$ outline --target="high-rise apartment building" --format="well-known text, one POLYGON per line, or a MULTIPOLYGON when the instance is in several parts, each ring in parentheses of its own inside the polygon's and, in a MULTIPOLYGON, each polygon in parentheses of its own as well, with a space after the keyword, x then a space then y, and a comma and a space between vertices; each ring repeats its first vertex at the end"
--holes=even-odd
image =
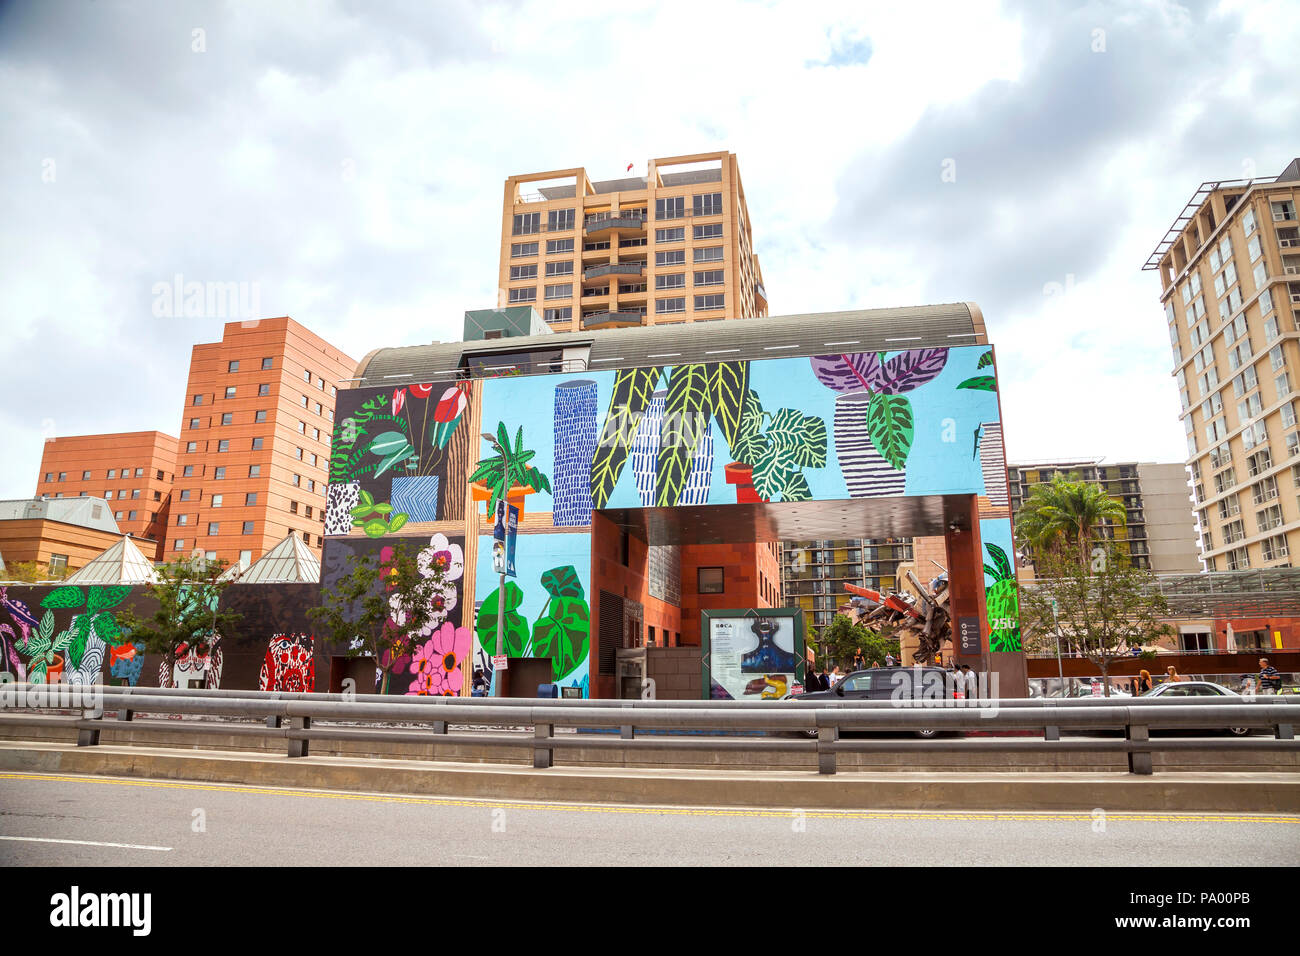
POLYGON ((1297 322, 1300 303, 1300 158, 1275 178, 1202 183, 1143 267, 1159 272, 1181 404, 1205 565, 1211 571, 1295 565, 1300 548, 1300 398, 1300 334, 1297 322))
POLYGON ((161 543, 168 526, 170 498, 176 466, 177 438, 155 431, 48 438, 45 442, 35 495, 51 498, 91 497, 104 499, 122 533, 159 542, 159 549, 146 548, 146 557, 161 559, 161 543))
POLYGON ((513 176, 505 181, 499 275, 499 306, 534 305, 555 332, 766 316, 769 309, 735 154, 720 152, 649 160, 647 175, 592 183, 583 167, 513 176))
POLYGON ((177 459, 171 518, 165 541, 165 558, 170 561, 199 550, 209 557, 249 564, 292 531, 318 555, 323 542, 325 499, 337 388, 349 385, 357 365, 353 359, 288 317, 225 324, 223 340, 193 347, 177 459))
POLYGON ((849 599, 844 585, 850 584, 875 590, 896 590, 900 586, 897 577, 898 564, 913 560, 913 543, 911 538, 893 539, 827 539, 785 543, 782 550, 781 571, 784 606, 802 608, 806 622, 819 629, 831 623, 839 608, 849 599))
POLYGON ((1185 464, 1136 462, 1106 463, 1097 459, 1014 464, 1008 465, 1008 482, 1011 512, 1016 513, 1038 484, 1050 482, 1054 475, 1101 485, 1109 496, 1124 504, 1127 519, 1123 523, 1104 521, 1097 531, 1098 536, 1112 541, 1120 553, 1128 556, 1134 565, 1159 573, 1196 572, 1201 570, 1187 471, 1185 464))

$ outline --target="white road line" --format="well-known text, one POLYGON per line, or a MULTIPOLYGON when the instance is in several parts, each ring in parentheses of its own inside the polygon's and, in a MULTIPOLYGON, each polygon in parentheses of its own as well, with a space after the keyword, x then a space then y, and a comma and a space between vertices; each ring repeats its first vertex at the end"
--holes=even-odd
POLYGON ((24 842, 35 842, 78 845, 145 850, 160 851, 172 851, 172 847, 89 841, 11 836, 0 836, 0 840, 4 840, 24 842))

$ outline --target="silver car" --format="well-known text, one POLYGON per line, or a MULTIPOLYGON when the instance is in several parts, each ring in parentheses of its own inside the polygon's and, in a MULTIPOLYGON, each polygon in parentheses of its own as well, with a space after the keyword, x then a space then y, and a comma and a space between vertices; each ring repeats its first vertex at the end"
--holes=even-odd
MULTIPOLYGON (((1239 698, 1243 696, 1221 685, 1208 681, 1184 681, 1166 681, 1139 696, 1146 698, 1158 697, 1164 699, 1220 697, 1239 698)), ((1231 734, 1241 736, 1250 734, 1252 729, 1244 727, 1234 727, 1228 729, 1231 734)))

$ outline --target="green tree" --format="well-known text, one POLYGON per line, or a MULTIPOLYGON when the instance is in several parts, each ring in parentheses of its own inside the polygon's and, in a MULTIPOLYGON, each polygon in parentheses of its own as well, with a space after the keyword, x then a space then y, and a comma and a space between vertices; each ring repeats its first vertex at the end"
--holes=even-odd
POLYGON ((386 558, 379 552, 350 555, 347 568, 332 587, 321 589, 321 605, 306 612, 316 627, 351 658, 373 658, 382 675, 380 693, 386 693, 399 660, 412 652, 418 635, 442 621, 449 583, 447 579, 448 568, 441 562, 410 551, 404 542, 397 543, 386 558))
POLYGON ((58 573, 51 573, 47 563, 35 561, 16 561, 5 564, 4 570, 0 572, 0 578, 6 581, 24 583, 32 583, 56 580, 61 580, 67 576, 68 572, 66 568, 58 573))
POLYGON ((1123 525, 1126 521, 1126 512, 1122 502, 1108 495, 1100 485, 1078 480, 1078 474, 1072 474, 1068 479, 1058 473, 1049 482, 1036 485, 1017 513, 1015 521, 1017 533, 1024 543, 1034 548, 1037 554, 1073 546, 1082 562, 1087 563, 1092 543, 1097 536, 1096 530, 1103 519, 1123 525))
POLYGON ((145 585, 146 593, 157 602, 159 608, 151 615, 142 619, 131 606, 116 612, 117 621, 133 642, 143 642, 147 653, 163 654, 166 669, 169 674, 183 648, 193 647, 200 656, 209 653, 217 637, 232 634, 243 615, 220 607, 221 596, 233 581, 220 579, 227 562, 196 557, 191 560, 179 560, 157 567, 158 580, 145 585))
POLYGON ((868 667, 872 662, 883 664, 887 653, 892 653, 897 657, 899 650, 898 642, 854 621, 847 615, 837 614, 829 625, 822 629, 814 644, 814 652, 819 664, 829 666, 837 663, 844 667, 850 667, 855 657, 860 653, 868 667))
POLYGON ((1036 567, 1038 576, 1020 591, 1020 616, 1026 651, 1055 654, 1058 626, 1062 643, 1067 643, 1100 669, 1105 685, 1106 696, 1110 696, 1110 666, 1113 660, 1130 657, 1132 649, 1152 642, 1173 630, 1164 620, 1170 610, 1152 572, 1136 567, 1112 546, 1094 548, 1089 560, 1081 560, 1071 551, 1050 551, 1042 555, 1036 567))

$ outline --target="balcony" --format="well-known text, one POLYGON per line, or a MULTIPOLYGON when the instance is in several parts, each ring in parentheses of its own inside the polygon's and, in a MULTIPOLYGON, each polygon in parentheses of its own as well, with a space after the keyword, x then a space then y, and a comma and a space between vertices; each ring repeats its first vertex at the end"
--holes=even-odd
POLYGON ((641 276, 644 271, 644 262, 619 262, 617 263, 608 263, 586 268, 583 274, 584 281, 612 274, 641 276))
POLYGON ((642 211, 637 213, 627 212, 622 212, 615 214, 602 214, 586 217, 583 225, 588 236, 606 230, 624 230, 643 231, 645 227, 646 214, 642 211))
POLYGON ((581 321, 583 329, 604 328, 638 326, 643 323, 644 313, 637 311, 630 311, 623 310, 597 313, 583 316, 581 321))

